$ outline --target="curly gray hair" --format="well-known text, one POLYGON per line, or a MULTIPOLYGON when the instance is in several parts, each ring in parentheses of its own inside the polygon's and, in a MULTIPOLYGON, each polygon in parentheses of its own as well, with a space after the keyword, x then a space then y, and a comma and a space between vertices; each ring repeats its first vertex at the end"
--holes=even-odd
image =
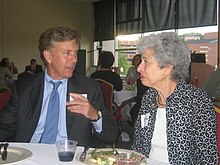
POLYGON ((150 49, 154 51, 154 56, 159 65, 160 68, 164 68, 168 66, 168 65, 172 65, 173 69, 171 75, 171 79, 177 82, 183 80, 188 80, 189 76, 190 56, 190 51, 185 42, 179 38, 177 34, 173 32, 161 32, 163 33, 153 34, 141 38, 137 46, 138 52, 138 53, 142 54, 146 49, 150 49))

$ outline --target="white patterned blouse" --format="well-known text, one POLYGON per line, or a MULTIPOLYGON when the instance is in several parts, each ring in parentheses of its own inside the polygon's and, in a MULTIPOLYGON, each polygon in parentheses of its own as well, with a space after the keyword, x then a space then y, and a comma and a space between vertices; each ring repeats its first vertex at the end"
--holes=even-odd
MULTIPOLYGON (((217 139, 216 134, 216 118, 214 110, 213 104, 205 92, 200 89, 193 86, 184 82, 179 82, 174 92, 167 98, 166 103, 166 123, 168 159, 170 164, 179 165, 183 165, 210 164, 217 165, 218 163, 217 139)), ((158 107, 156 103, 157 91, 151 87, 144 95, 142 99, 142 103, 140 111, 135 125, 134 140, 132 147, 134 150, 145 155, 147 157, 149 157, 151 146, 151 142, 154 130, 156 115, 158 107), (147 116, 147 123, 143 124, 143 116, 147 116)))

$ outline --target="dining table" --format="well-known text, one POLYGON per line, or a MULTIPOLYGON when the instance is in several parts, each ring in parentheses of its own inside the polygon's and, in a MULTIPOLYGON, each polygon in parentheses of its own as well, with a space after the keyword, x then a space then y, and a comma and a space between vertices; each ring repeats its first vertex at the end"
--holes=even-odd
POLYGON ((123 89, 120 91, 114 91, 114 100, 117 104, 121 104, 124 101, 128 99, 136 96, 137 94, 137 88, 136 84, 130 85, 128 85, 124 80, 123 82, 123 89))
POLYGON ((74 161, 67 162, 63 162, 59 161, 58 155, 55 144, 51 144, 33 143, 9 143, 9 147, 14 147, 23 148, 28 150, 32 152, 32 155, 28 158, 21 161, 16 162, 16 165, 63 165, 80 165, 84 164, 80 162, 75 159, 79 154, 83 152, 83 147, 77 147, 74 159, 72 160, 74 161))
MULTIPOLYGON (((20 165, 81 165, 85 164, 79 161, 79 158, 81 154, 83 151, 83 147, 79 146, 77 146, 75 155, 73 160, 68 162, 63 162, 59 161, 59 160, 55 144, 51 144, 33 143, 9 143, 9 145, 8 149, 11 147, 15 147, 28 150, 31 154, 29 157, 23 160, 9 164, 9 165, 13 164, 20 165)), ((167 164, 154 160, 150 159, 146 159, 147 161, 147 165, 165 165, 167 164)), ((2 164, 2 161, 0 161, 0 164, 2 164)), ((1 159, 1 155, 0 157, 1 159)))
MULTIPOLYGON (((123 83, 123 89, 120 91, 114 91, 114 102, 119 106, 125 101, 136 96, 137 94, 137 88, 134 86, 130 86, 126 84, 123 83)), ((133 103, 130 103, 125 106, 122 110, 122 115, 125 117, 129 117, 130 119, 130 111, 133 105, 134 105, 134 101, 133 103)))

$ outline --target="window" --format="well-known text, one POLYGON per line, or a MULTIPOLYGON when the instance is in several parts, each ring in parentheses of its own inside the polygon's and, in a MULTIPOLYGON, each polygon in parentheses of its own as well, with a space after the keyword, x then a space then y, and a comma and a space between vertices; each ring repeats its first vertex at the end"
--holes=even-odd
POLYGON ((204 53, 206 58, 206 64, 208 64, 212 66, 217 67, 218 63, 218 26, 209 26, 205 27, 191 28, 178 30, 178 32, 179 36, 184 38, 191 52, 200 53, 204 53))
MULTIPOLYGON (((209 26, 205 27, 200 27, 194 28, 180 29, 177 31, 178 35, 184 39, 192 53, 205 53, 206 61, 206 63, 215 67, 217 67, 218 63, 218 27, 216 26, 209 26)), ((133 57, 137 52, 136 47, 139 37, 151 34, 152 32, 149 33, 118 36, 114 39, 116 40, 103 41, 103 50, 108 50, 113 52, 116 60, 114 65, 120 67, 120 74, 123 79, 125 77, 129 67, 131 66, 131 61, 133 57)), ((95 66, 97 63, 98 55, 98 51, 95 51, 95 66)), ((97 47, 99 44, 99 42, 95 42, 94 47, 97 47)), ((163 32, 161 31, 157 31, 156 33, 163 32)), ((171 31, 175 31, 173 30, 168 30, 171 31)))
MULTIPOLYGON (((217 13, 219 0, 212 0, 208 1, 204 0, 196 1, 198 0, 169 0, 165 1, 161 0, 120 0, 116 2, 116 17, 114 30, 115 30, 114 34, 129 34, 131 35, 116 36, 114 40, 102 41, 103 45, 102 49, 112 51, 115 56, 115 66, 120 67, 121 75, 122 79, 125 76, 131 64, 131 60, 137 52, 136 47, 139 37, 160 32, 159 30, 168 31, 174 31, 178 33, 178 35, 184 39, 192 53, 205 53, 206 63, 215 67, 218 65, 218 27, 216 24, 218 17, 217 13), (160 18, 162 14, 164 18, 160 18), (187 27, 195 27, 193 28, 185 28, 187 27), (170 29, 172 30, 165 30, 170 29)), ((94 57, 94 65, 97 65, 98 51, 96 51, 94 57)), ((98 41, 93 44, 95 48, 99 46, 98 41)))

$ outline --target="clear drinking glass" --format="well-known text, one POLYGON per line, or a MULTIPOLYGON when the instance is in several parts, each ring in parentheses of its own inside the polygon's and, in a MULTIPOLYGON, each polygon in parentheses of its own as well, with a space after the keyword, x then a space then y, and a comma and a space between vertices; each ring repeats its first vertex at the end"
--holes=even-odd
POLYGON ((73 140, 59 140, 58 142, 57 140, 55 144, 57 149, 59 160, 62 161, 66 162, 68 161, 72 161, 74 157, 76 149, 78 142, 73 140))
POLYGON ((117 155, 116 160, 116 165, 140 165, 142 157, 134 153, 119 153, 121 154, 117 155))

